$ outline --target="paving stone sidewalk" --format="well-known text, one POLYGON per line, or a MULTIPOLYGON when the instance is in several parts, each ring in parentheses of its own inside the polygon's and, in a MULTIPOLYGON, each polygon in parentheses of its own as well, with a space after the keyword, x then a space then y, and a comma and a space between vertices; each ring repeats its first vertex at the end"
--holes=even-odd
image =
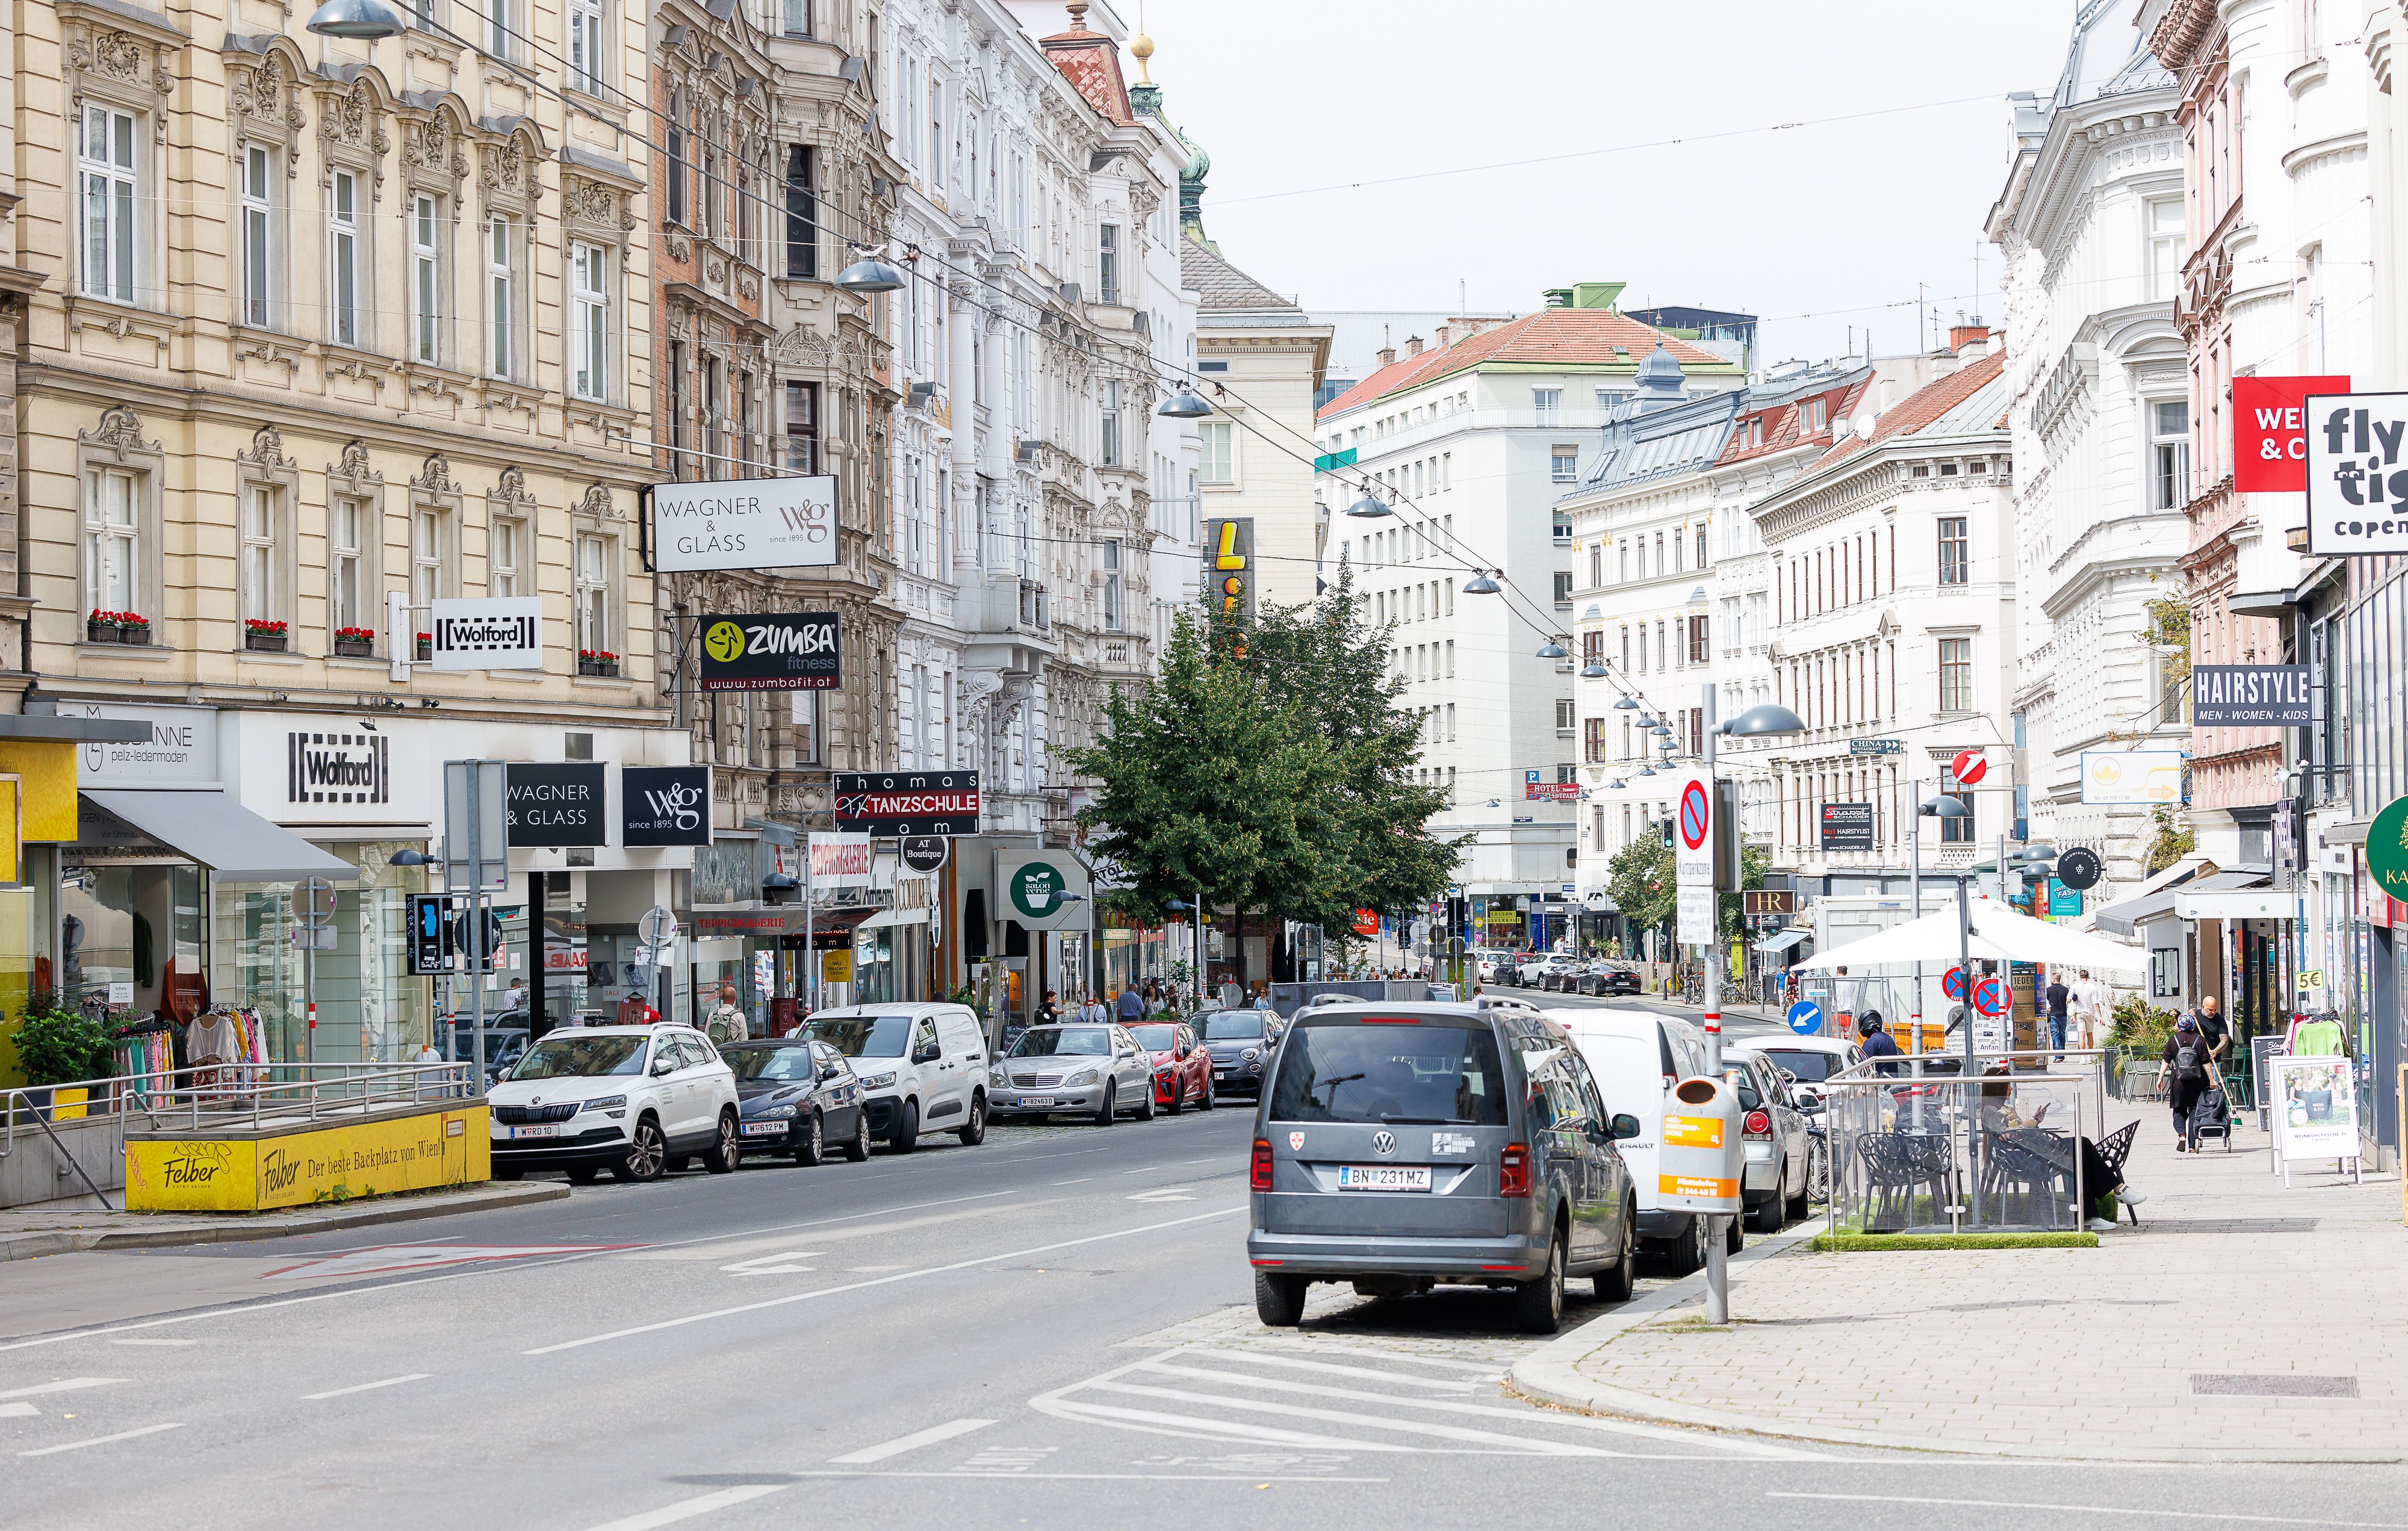
MULTIPOLYGON (((2146 1194, 2142 1227, 2101 1236, 2100 1249, 1816 1254, 1806 1240, 1748 1257, 1733 1268, 1730 1329, 1704 1329, 1698 1278, 1667 1304, 1635 1304, 1575 1331, 1515 1365, 1513 1385, 1541 1400, 1600 1412, 1835 1443, 2000 1455, 2108 1459, 2401 1462, 2408 1447, 2408 1243, 2397 1178, 2372 1175, 2355 1186, 2329 1162, 2295 1167, 2289 1191, 2272 1172, 2265 1136, 2241 1126, 2231 1153, 2176 1154, 2164 1111, 2147 1109, 2127 1174, 2146 1194)), ((2110 1130, 2133 1116, 2110 1109, 2110 1130)))
POLYGON ((268 1239, 390 1223, 562 1199, 570 1194, 566 1184, 539 1181, 524 1183, 493 1182, 456 1189, 433 1190, 257 1214, 156 1214, 58 1206, 54 1204, 0 1210, 0 1262, 79 1251, 172 1247, 268 1239))

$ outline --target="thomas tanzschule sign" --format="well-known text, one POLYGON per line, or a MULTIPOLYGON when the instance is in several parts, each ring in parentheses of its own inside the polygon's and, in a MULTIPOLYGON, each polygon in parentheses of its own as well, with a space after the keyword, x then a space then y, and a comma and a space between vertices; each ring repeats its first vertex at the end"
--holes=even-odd
POLYGON ((969 836, 980 833, 981 801, 979 773, 967 771, 910 771, 877 773, 834 773, 835 823, 841 829, 881 837, 940 835, 969 836))

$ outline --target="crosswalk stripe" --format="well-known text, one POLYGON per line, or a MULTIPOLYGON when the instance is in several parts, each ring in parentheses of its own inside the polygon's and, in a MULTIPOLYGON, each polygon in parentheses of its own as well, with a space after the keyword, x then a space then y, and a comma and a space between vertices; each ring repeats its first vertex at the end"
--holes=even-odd
POLYGON ((1098 1391, 1294 1418, 1314 1420, 1503 1448, 1530 1454, 1568 1456, 1616 1456, 1626 1454, 1602 1448, 1420 1421, 1401 1420, 1357 1412, 1113 1381, 1087 1384, 1098 1391))
POLYGON ((1478 1385, 1474 1381, 1414 1377, 1375 1368, 1347 1366, 1276 1354, 1211 1348, 1196 1348, 1176 1353, 1238 1362, 1249 1362, 1312 1371, 1323 1375, 1340 1375, 1400 1383, 1411 1386, 1471 1393, 1478 1385))
POLYGON ((1223 1439, 1386 1452, 1410 1452, 1421 1448, 1388 1442, 1368 1441, 1206 1418, 1196 1415, 1135 1409, 1096 1403, 1062 1400, 1049 1396, 1031 1401, 1039 1411, 1066 1419, 1125 1424, 1138 1428, 1162 1426, 1158 1432, 1180 1437, 1204 1437, 1223 1439))

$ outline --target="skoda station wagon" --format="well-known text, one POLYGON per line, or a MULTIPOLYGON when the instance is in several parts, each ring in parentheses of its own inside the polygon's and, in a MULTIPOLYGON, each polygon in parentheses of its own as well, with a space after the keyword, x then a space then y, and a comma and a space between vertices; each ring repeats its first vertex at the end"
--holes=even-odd
POLYGON ((1637 1200, 1615 1140, 1640 1133, 1635 1117, 1608 1115, 1585 1064, 1560 1025, 1540 1016, 1466 1004, 1354 1004, 1301 1011, 1281 1045, 1259 1109, 1250 1163, 1251 1217, 1248 1243, 1260 1319, 1276 1327, 1298 1324, 1312 1282, 1348 1282, 1363 1295, 1406 1295, 1448 1282, 1512 1290, 1523 1331, 1551 1334, 1560 1324, 1567 1277, 1588 1276, 1601 1299, 1627 1298, 1633 1279, 1637 1200))

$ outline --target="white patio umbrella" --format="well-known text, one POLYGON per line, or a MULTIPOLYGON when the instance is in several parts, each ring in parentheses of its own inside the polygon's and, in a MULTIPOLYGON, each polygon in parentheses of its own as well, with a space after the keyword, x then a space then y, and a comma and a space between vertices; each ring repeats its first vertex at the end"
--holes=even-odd
MULTIPOLYGON (((2049 964, 2056 966, 2137 971, 2146 966, 2145 952, 2087 933, 2073 931, 2026 916, 1991 898, 1976 896, 1969 903, 1970 955, 1978 959, 2049 964)), ((1961 941, 1958 910, 1951 907, 1795 964, 1795 968, 1826 970, 1843 966, 1857 969, 1921 963, 1944 966, 1956 964, 1968 944, 1961 941)))

